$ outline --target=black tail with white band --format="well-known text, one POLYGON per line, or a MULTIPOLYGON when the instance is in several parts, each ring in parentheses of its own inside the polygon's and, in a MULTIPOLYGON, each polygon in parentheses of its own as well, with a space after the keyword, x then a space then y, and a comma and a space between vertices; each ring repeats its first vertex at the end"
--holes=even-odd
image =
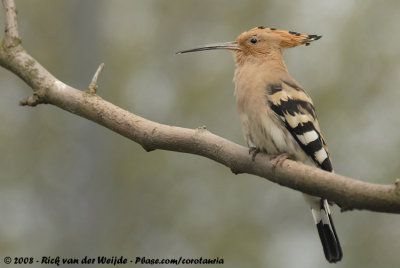
POLYGON ((326 199, 322 199, 316 200, 318 198, 309 196, 305 196, 308 202, 313 204, 311 209, 315 223, 317 227, 319 236, 322 244, 324 253, 326 258, 328 262, 333 263, 337 262, 341 260, 343 255, 341 247, 332 219, 328 203, 326 199))

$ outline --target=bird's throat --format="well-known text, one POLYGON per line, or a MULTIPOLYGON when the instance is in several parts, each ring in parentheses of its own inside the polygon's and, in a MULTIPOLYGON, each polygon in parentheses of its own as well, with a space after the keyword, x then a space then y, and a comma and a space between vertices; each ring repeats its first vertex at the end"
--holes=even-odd
POLYGON ((269 66, 274 68, 275 69, 279 69, 287 72, 287 68, 284 62, 284 59, 281 51, 277 51, 271 51, 271 53, 265 54, 248 54, 244 53, 241 51, 239 51, 235 53, 235 57, 236 63, 238 68, 242 67, 247 64, 263 66, 269 66))

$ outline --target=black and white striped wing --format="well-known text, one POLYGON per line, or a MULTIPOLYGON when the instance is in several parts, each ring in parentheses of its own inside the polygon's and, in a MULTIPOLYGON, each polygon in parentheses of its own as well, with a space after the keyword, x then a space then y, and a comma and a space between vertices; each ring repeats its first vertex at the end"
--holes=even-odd
POLYGON ((307 155, 309 155, 320 168, 331 172, 333 169, 326 144, 321 133, 313 105, 311 99, 303 89, 297 85, 283 80, 281 84, 270 84, 267 86, 268 102, 269 106, 284 123, 286 127, 307 155))

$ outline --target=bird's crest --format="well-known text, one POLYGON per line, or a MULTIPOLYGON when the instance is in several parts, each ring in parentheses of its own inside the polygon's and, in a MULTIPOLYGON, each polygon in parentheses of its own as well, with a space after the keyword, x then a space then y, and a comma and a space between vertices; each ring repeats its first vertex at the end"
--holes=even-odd
POLYGON ((249 33, 252 32, 256 33, 260 32, 265 32, 279 35, 281 40, 281 47, 292 48, 290 47, 295 47, 300 45, 304 45, 306 46, 310 45, 310 42, 317 40, 318 40, 322 37, 321 35, 309 34, 303 34, 293 31, 284 30, 280 30, 275 28, 268 28, 263 26, 259 26, 248 31, 249 33))

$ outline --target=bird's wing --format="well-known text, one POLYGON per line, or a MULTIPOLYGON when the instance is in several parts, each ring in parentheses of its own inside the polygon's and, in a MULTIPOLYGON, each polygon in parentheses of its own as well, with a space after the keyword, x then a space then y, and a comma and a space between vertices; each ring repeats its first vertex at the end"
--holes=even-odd
POLYGON ((307 155, 309 155, 319 167, 327 171, 332 171, 333 169, 329 154, 318 123, 313 104, 311 99, 303 89, 295 83, 281 80, 283 82, 276 84, 271 84, 267 85, 267 96, 268 104, 277 116, 282 120, 286 127, 307 155))

